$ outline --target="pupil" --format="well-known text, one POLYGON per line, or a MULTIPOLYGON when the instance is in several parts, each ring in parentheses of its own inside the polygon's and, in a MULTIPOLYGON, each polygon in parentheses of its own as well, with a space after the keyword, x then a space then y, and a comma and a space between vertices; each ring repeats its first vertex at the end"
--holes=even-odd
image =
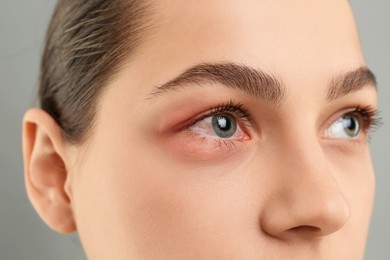
POLYGON ((347 122, 347 127, 349 130, 354 131, 356 127, 356 124, 354 120, 352 119, 354 118, 349 118, 347 122))
POLYGON ((219 116, 217 120, 218 121, 218 125, 220 129, 226 131, 230 129, 231 128, 231 124, 230 121, 228 121, 226 117, 222 116, 219 116))

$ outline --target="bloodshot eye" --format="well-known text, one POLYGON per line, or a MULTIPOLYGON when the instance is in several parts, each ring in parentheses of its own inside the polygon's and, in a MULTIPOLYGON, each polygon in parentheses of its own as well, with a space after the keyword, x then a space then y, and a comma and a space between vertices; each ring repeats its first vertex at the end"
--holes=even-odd
POLYGON ((240 105, 236 105, 231 101, 225 105, 221 105, 215 108, 212 108, 210 112, 205 115, 191 124, 187 129, 189 131, 193 134, 209 139, 210 141, 215 140, 224 141, 232 141, 230 142, 248 140, 249 137, 246 133, 241 126, 244 125, 250 127, 249 116, 240 105))
POLYGON ((327 133, 330 138, 355 138, 360 134, 361 130, 360 124, 359 120, 357 116, 353 114, 348 114, 341 117, 336 121, 328 128, 327 133))
POLYGON ((237 122, 234 116, 226 113, 220 113, 218 114, 210 115, 198 121, 189 127, 188 126, 188 130, 197 135, 210 138, 218 139, 222 139, 239 140, 245 138, 245 134, 237 122))

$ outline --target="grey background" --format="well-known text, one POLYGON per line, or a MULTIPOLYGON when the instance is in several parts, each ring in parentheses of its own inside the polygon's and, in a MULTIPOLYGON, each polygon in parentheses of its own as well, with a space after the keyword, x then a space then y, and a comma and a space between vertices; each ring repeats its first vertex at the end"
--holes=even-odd
MULTIPOLYGON (((37 84, 39 57, 42 47, 42 43, 49 18, 55 3, 55 0, 36 0, 32 1, 10 0, 0 0, 0 259, 86 259, 76 235, 66 236, 55 233, 45 226, 34 211, 27 199, 24 187, 21 148, 21 122, 24 111, 30 107, 36 100, 35 92, 37 84)), ((376 170, 377 181, 376 200, 365 259, 371 260, 382 259, 390 259, 390 204, 388 200, 390 193, 389 155, 390 139, 389 135, 390 121, 390 73, 389 69, 390 53, 390 1, 382 0, 351 0, 357 21, 368 66, 376 73, 379 83, 379 101, 381 114, 385 122, 384 126, 374 133, 371 143, 374 163, 376 170)))

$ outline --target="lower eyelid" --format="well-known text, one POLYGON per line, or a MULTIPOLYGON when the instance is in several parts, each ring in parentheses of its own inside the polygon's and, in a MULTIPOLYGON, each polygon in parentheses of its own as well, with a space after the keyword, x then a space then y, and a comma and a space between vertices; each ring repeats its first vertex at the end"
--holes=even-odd
MULTIPOLYGON (((213 143, 214 148, 215 150, 224 151, 230 151, 233 149, 237 150, 237 145, 242 143, 242 141, 226 139, 222 139, 208 140, 207 141, 205 137, 205 140, 203 141, 213 143)), ((211 138, 206 138, 209 139, 211 138)))
POLYGON ((238 126, 239 132, 242 133, 238 136, 230 138, 223 138, 205 135, 199 134, 187 128, 186 130, 188 134, 191 138, 199 138, 204 142, 219 142, 223 144, 227 143, 225 142, 230 142, 234 143, 235 142, 242 143, 242 142, 250 140, 250 139, 249 135, 244 132, 241 128, 241 126, 238 126))
POLYGON ((222 141, 214 138, 206 137, 195 134, 184 130, 179 133, 175 133, 170 136, 165 143, 170 155, 171 153, 177 160, 192 161, 224 160, 240 151, 246 147, 246 142, 242 141, 232 140, 224 140, 222 141))

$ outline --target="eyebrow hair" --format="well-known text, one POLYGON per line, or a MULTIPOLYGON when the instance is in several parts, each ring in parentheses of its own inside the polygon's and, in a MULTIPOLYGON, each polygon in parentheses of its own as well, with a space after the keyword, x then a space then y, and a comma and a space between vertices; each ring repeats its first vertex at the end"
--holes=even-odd
POLYGON ((249 94, 249 95, 258 97, 268 102, 279 103, 283 100, 286 94, 282 81, 274 76, 263 71, 254 69, 244 65, 235 63, 202 63, 191 67, 177 77, 164 84, 156 87, 152 93, 152 96, 160 95, 167 92, 176 90, 188 84, 196 84, 200 86, 205 83, 219 83, 229 88, 240 90, 249 94))
POLYGON ((327 100, 329 102, 340 98, 347 95, 358 91, 367 86, 373 86, 377 91, 377 83, 376 78, 372 71, 365 67, 361 67, 349 72, 343 73, 334 77, 331 81, 328 89, 327 100))
MULTIPOLYGON (((261 98, 262 100, 278 104, 286 98, 286 90, 282 81, 274 76, 263 71, 240 64, 228 62, 229 63, 202 63, 191 67, 175 78, 165 83, 155 87, 151 94, 152 97, 161 95, 171 91, 175 91, 190 84, 194 84, 201 86, 206 83, 219 83, 226 87, 240 90, 250 95, 261 98)), ((351 93, 358 91, 366 86, 372 86, 376 89, 377 84, 374 74, 366 67, 361 67, 354 70, 334 76, 330 82, 326 99, 329 102, 340 98, 351 93)))

